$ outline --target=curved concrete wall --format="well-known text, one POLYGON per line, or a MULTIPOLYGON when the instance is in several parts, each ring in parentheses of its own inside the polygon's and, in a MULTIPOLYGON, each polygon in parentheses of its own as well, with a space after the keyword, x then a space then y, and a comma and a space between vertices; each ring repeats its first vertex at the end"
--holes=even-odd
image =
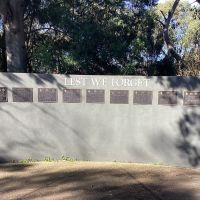
POLYGON ((18 160, 30 158, 35 159, 43 159, 47 156, 54 158, 61 158, 62 155, 82 160, 109 161, 127 161, 147 163, 159 163, 182 166, 192 166, 196 167, 200 165, 200 99, 199 95, 200 89, 200 78, 196 77, 150 77, 116 76, 91 76, 20 74, 0 73, 0 101, 8 101, 0 103, 0 161, 18 160), (30 93, 26 93, 23 88, 30 88, 33 95, 31 99, 30 93), (28 99, 31 102, 21 102, 20 93, 25 101, 28 99), (1 90, 6 89, 8 93, 7 99, 3 98, 7 94, 1 90), (147 91, 150 93, 142 95, 141 91, 147 91), (15 94, 17 88, 23 89, 15 94), (65 103, 63 100, 63 96, 66 91, 67 95, 64 97, 65 103), (57 90, 49 90, 53 88, 57 90))

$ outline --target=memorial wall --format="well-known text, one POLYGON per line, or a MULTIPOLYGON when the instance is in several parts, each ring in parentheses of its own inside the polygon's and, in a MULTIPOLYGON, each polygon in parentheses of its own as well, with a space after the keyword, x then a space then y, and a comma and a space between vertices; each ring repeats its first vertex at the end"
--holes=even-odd
POLYGON ((60 75, 26 74, 0 73, 0 162, 4 162, 13 160, 32 159, 43 159, 47 157, 58 159, 64 156, 80 160, 109 161, 120 161, 146 163, 159 163, 182 166, 191 166, 196 167, 200 165, 200 78, 196 77, 150 77, 128 76, 94 76, 60 75))

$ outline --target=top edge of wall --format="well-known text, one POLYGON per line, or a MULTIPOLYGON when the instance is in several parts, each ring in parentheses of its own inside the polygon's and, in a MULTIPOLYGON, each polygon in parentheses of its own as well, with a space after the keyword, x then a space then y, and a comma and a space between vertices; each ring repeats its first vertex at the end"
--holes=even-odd
POLYGON ((140 77, 149 78, 163 78, 161 77, 166 78, 196 78, 200 79, 200 76, 149 76, 133 75, 92 75, 84 74, 86 75, 78 74, 53 74, 37 73, 20 73, 4 72, 0 72, 0 75, 9 76, 9 75, 28 76, 62 76, 67 78, 67 77, 71 78, 69 77, 79 77, 83 76, 92 77, 104 77, 102 76, 109 77, 127 77, 138 78, 136 77, 142 78, 140 77))

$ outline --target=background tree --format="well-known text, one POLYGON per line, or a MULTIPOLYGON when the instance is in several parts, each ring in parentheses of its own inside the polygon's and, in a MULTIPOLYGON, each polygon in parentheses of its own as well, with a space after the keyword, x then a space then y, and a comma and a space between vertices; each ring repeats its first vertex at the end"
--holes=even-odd
POLYGON ((0 67, 1 71, 29 72, 46 73, 91 74, 158 75, 193 75, 199 73, 199 7, 193 8, 189 3, 182 3, 178 0, 171 0, 164 4, 156 4, 158 1, 142 0, 116 0, 107 0, 103 1, 97 0, 29 0, 25 1, 19 0, 0 0, 0 67))
POLYGON ((174 75, 194 75, 199 73, 198 64, 199 64, 197 58, 199 54, 199 37, 200 39, 199 30, 200 25, 199 14, 199 7, 191 7, 191 3, 190 5, 189 2, 180 2, 171 0, 163 4, 159 4, 156 8, 156 11, 159 15, 157 19, 160 23, 161 27, 159 26, 163 31, 163 39, 165 43, 165 46, 163 46, 163 51, 165 51, 165 59, 171 60, 171 65, 174 69, 174 75), (171 13, 173 13, 173 17, 171 17, 171 13), (168 28, 166 30, 166 22, 168 28), (170 24, 169 21, 169 16, 170 18, 170 24), (175 11, 170 11, 173 9, 175 11), (179 6, 176 4, 179 3, 179 6))
POLYGON ((31 13, 26 23, 33 26, 27 26, 27 30, 29 41, 27 44, 29 59, 29 64, 33 71, 45 72, 93 74, 134 74, 140 71, 144 71, 144 54, 153 54, 152 50, 153 42, 151 42, 154 26, 154 22, 150 12, 147 8, 153 5, 146 1, 135 1, 135 4, 122 0, 116 1, 82 1, 78 0, 68 1, 54 1, 52 0, 41 4, 40 9, 36 8, 38 4, 34 6, 34 0, 31 5, 29 9, 31 13), (37 9, 32 9, 33 6, 37 9))

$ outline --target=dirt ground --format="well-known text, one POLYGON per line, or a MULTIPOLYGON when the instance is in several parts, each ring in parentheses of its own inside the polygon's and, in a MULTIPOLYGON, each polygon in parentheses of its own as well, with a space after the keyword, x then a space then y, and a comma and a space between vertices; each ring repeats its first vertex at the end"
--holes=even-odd
POLYGON ((0 200, 19 199, 26 199, 31 200, 35 199, 50 200, 68 200, 66 199, 73 200, 200 200, 200 169, 196 169, 180 168, 157 165, 128 164, 116 163, 73 162, 67 162, 62 161, 58 162, 43 162, 27 164, 10 164, 0 165, 0 200))

